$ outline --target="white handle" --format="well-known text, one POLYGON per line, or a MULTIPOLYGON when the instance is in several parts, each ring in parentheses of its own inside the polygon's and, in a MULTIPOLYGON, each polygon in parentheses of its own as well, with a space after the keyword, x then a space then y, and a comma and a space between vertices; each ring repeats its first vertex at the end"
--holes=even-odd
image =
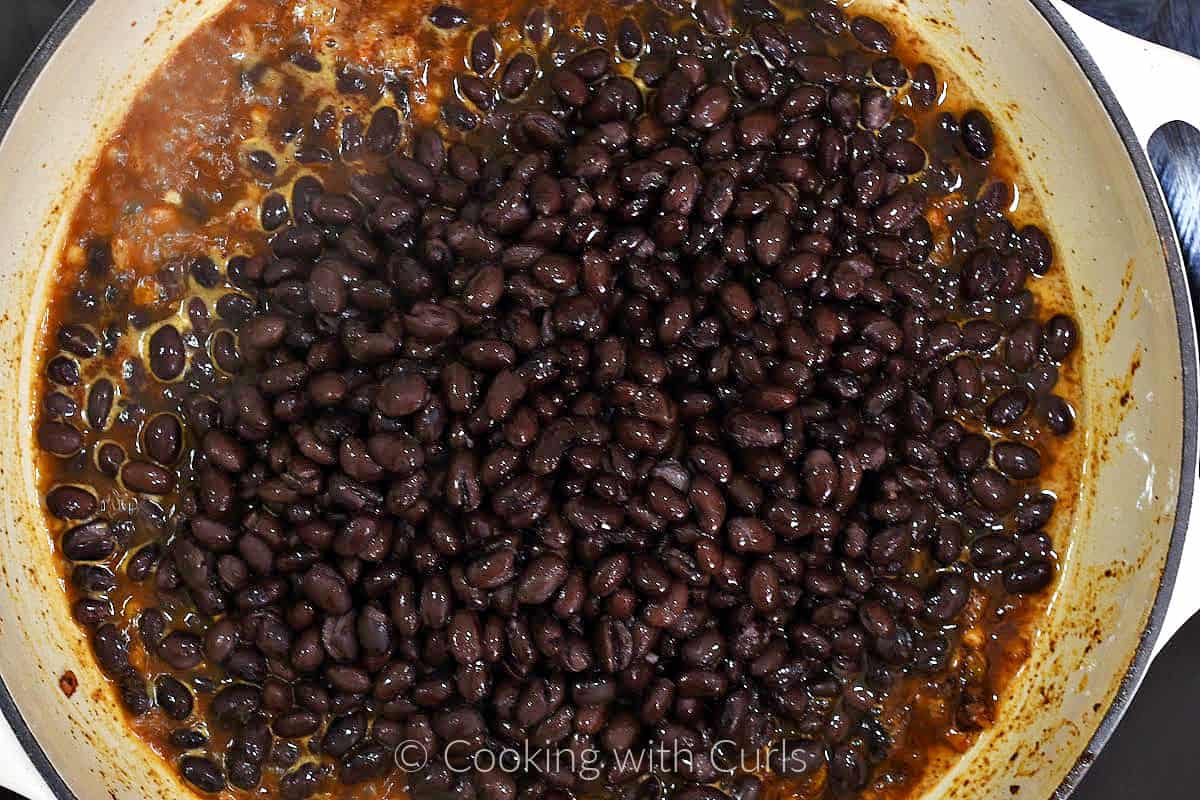
POLYGON ((55 800, 54 796, 47 784, 35 768, 32 762, 4 717, 0 717, 0 785, 23 796, 29 800, 55 800))
POLYGON ((1145 148, 1152 134, 1168 122, 1183 121, 1200 130, 1200 104, 1195 99, 1200 83, 1200 61, 1180 52, 1137 38, 1109 26, 1077 10, 1062 0, 1050 0, 1077 34, 1100 69, 1129 120, 1140 144, 1145 148))
MULTIPOLYGON (((1050 0, 1076 33, 1099 68, 1126 115, 1142 148, 1146 148, 1152 135, 1167 122, 1182 121, 1200 130, 1200 103, 1195 100, 1200 84, 1200 60, 1124 33, 1088 16, 1059 0, 1050 0)), ((1151 652, 1155 657, 1186 622, 1200 610, 1200 505, 1194 502, 1189 523, 1190 535, 1186 537, 1176 581, 1163 626, 1151 652)))

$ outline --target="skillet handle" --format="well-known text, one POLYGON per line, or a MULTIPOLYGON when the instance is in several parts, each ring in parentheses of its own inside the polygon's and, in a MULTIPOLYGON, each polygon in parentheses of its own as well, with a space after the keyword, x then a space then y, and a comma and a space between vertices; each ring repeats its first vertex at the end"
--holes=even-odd
POLYGON ((1132 36, 1107 25, 1077 10, 1062 0, 1051 0, 1052 4, 1083 42, 1089 54, 1099 67, 1126 115, 1141 146, 1146 148, 1152 135, 1165 124, 1176 121, 1185 122, 1200 130, 1200 104, 1193 101, 1200 78, 1200 61, 1183 53, 1132 36))
MULTIPOLYGON (((1200 131, 1200 104, 1193 101, 1200 78, 1200 60, 1171 49, 1131 36, 1082 13, 1061 0, 1050 1, 1082 41, 1088 53, 1096 63, 1128 119, 1140 146, 1147 150, 1152 135, 1169 122, 1181 121, 1200 131)), ((1200 508, 1194 508, 1168 608, 1159 636, 1152 649, 1152 656, 1156 656, 1186 622, 1200 610, 1200 508)), ((1200 266, 1199 262, 1186 269, 1195 308, 1200 300, 1200 266)), ((1164 242, 1164 247, 1175 247, 1176 242, 1164 242)))
POLYGON ((23 800, 55 800, 55 796, 36 768, 5 717, 0 715, 0 788, 0 796, 5 795, 5 788, 23 800))

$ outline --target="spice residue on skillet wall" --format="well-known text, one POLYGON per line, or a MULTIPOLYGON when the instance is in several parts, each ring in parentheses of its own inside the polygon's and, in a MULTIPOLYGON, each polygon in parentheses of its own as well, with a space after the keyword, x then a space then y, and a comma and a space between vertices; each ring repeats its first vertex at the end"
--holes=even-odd
POLYGON ((240 0, 195 34, 155 76, 107 147, 76 214, 49 320, 38 434, 48 515, 75 610, 137 731, 200 791, 373 796, 407 784, 391 754, 406 739, 437 753, 458 738, 494 752, 513 744, 608 758, 595 781, 561 770, 457 770, 437 761, 413 777, 412 793, 474 790, 480 797, 669 793, 676 797, 899 797, 996 720, 1003 686, 1023 661, 1064 543, 1050 540, 1072 513, 1079 461, 1070 455, 1078 339, 1066 290, 1030 190, 1006 157, 1003 133, 894 21, 851 16, 828 4, 705 0, 697 5, 413 6, 380 1, 295 3, 240 0), (662 742, 695 755, 648 784, 612 763, 612 750, 640 752, 662 742), (725 775, 707 758, 721 739, 753 765, 769 743, 787 742, 789 758, 765 757, 754 774, 725 775))

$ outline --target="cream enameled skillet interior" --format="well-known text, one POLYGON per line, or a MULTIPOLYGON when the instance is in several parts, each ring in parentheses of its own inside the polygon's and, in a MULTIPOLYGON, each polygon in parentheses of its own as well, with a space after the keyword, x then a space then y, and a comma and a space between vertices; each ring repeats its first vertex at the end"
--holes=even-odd
MULTIPOLYGON (((1061 579, 1024 671, 1013 681, 999 721, 926 795, 941 798, 1051 797, 1068 795, 1095 751, 1107 739, 1146 668, 1160 634, 1175 630, 1200 604, 1197 582, 1175 581, 1180 567, 1200 575, 1200 536, 1184 544, 1196 466, 1196 356, 1191 307, 1176 238, 1142 147, 1155 127, 1178 116, 1160 100, 1191 97, 1200 66, 1188 58, 1134 41, 1045 0, 856 0, 855 9, 906 16, 932 49, 990 108, 999 111, 1051 227, 1077 306, 1085 351, 1084 406, 1080 410, 1084 485, 1076 514, 1053 533, 1066 547, 1061 579)), ((0 703, 8 723, 0 732, 0 781, 36 800, 61 797, 132 799, 186 795, 173 770, 130 734, 71 616, 51 560, 34 473, 31 414, 37 383, 30 369, 64 226, 96 150, 144 80, 178 43, 228 0, 76 0, 37 53, 0 113, 0 182, 10 199, 0 210, 0 450, 0 703), (68 698, 58 683, 65 670, 74 671, 80 689, 68 698)))

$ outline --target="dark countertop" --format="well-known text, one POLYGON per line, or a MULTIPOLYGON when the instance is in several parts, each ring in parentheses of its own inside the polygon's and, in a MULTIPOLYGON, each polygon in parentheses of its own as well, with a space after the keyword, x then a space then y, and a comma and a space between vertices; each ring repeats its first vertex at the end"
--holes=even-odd
MULTIPOLYGON (((1074 796, 1080 800, 1169 800, 1200 797, 1200 758, 1196 757, 1191 738, 1197 731, 1196 713, 1200 708, 1200 617, 1185 627, 1154 664, 1130 711, 1074 796)), ((1193 271, 1200 270, 1200 156, 1200 133, 1183 126, 1174 126, 1156 136, 1150 149, 1187 249, 1193 271)), ((1128 31, 1200 57, 1200 3, 1195 0, 1070 0, 1075 6, 1128 31)), ((14 80, 17 73, 38 41, 69 0, 0 0, 6 10, 0 12, 0 94, 14 80)))

